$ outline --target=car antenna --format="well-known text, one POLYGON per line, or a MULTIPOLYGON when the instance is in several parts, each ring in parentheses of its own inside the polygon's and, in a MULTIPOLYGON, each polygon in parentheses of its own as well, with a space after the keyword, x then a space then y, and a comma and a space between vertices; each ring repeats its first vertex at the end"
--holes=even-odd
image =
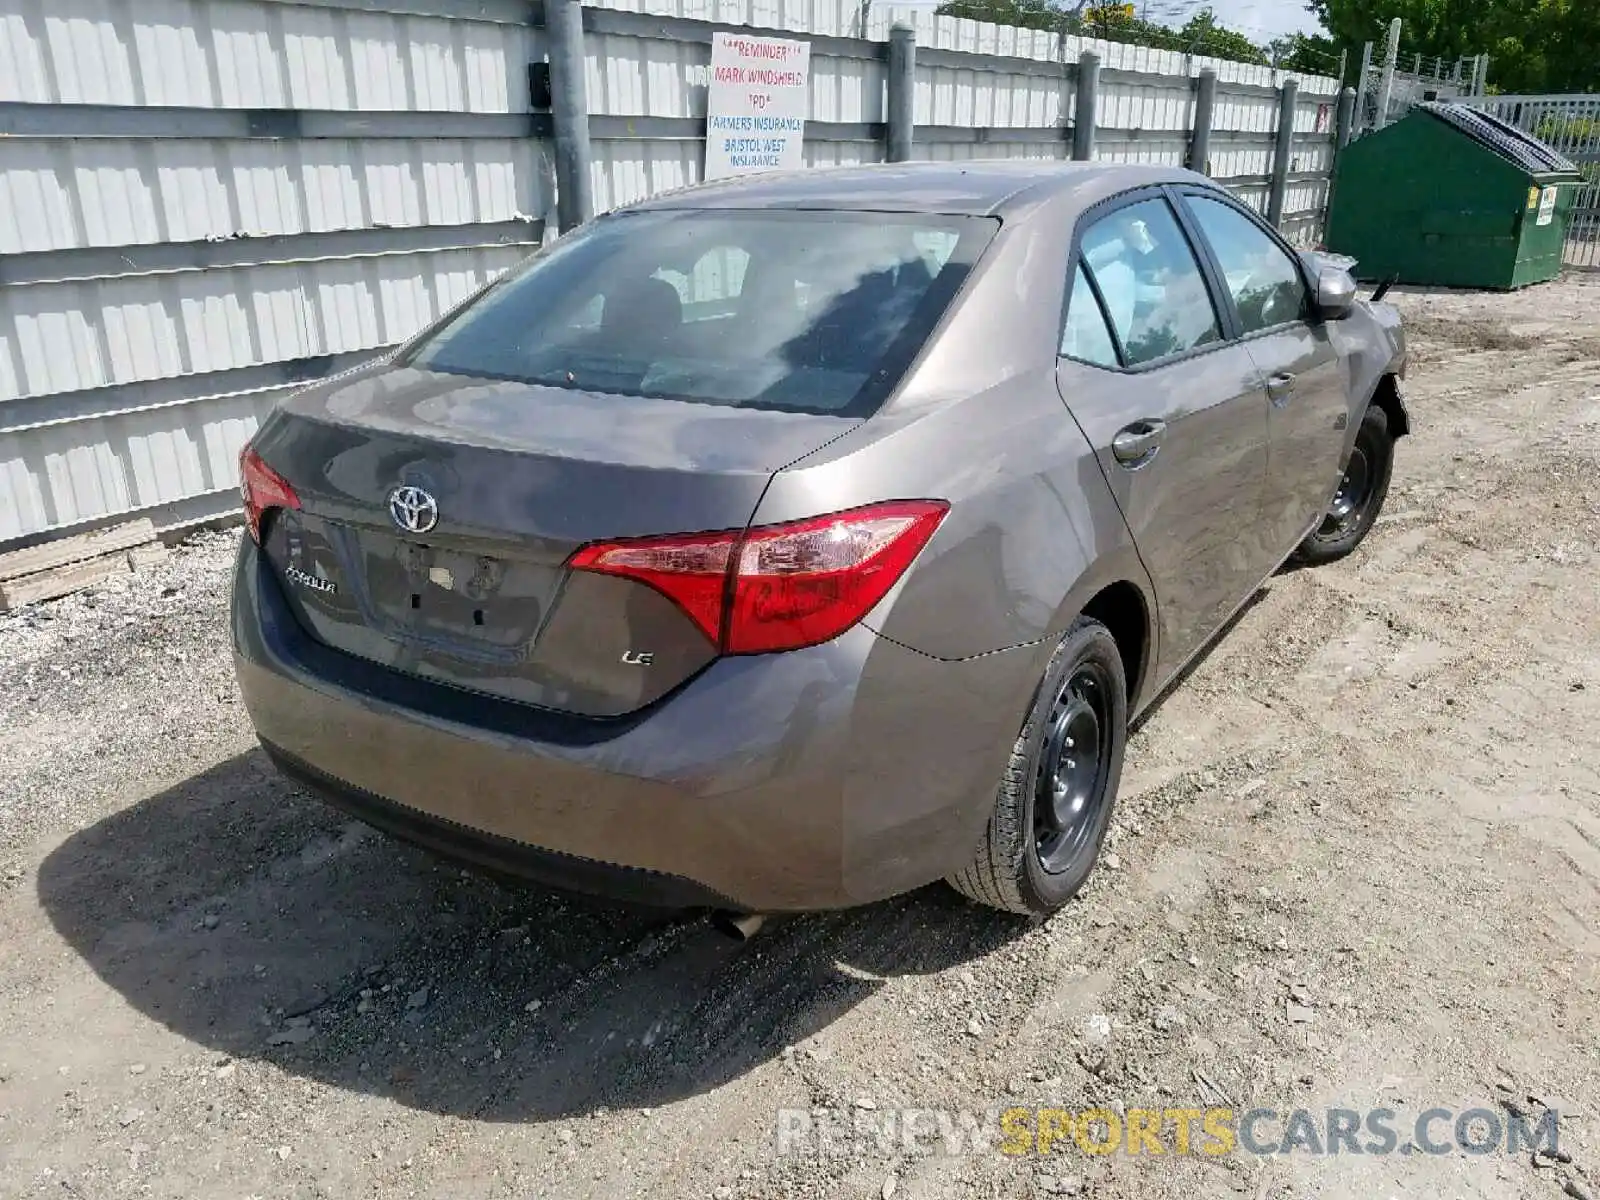
POLYGON ((1381 302, 1398 280, 1398 275, 1394 274, 1381 281, 1378 287, 1371 297, 1370 302, 1375 303, 1381 302))

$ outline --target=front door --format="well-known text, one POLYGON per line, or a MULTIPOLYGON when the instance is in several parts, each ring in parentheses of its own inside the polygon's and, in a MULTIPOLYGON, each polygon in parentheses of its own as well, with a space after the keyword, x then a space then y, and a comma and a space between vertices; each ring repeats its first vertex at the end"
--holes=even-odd
POLYGON ((1057 374, 1062 397, 1093 447, 1156 589, 1160 632, 1158 678, 1165 680, 1209 638, 1274 564, 1260 521, 1268 461, 1268 418, 1257 367, 1242 345, 1227 340, 1193 249, 1164 195, 1136 199, 1095 219, 1081 237, 1057 374))
POLYGON ((1309 291, 1296 257, 1244 210, 1212 193, 1189 192, 1183 200, 1211 250, 1235 309, 1243 342, 1260 373, 1268 401, 1269 459, 1263 518, 1280 556, 1286 556, 1324 515, 1339 482, 1342 466, 1339 460, 1349 413, 1340 361, 1324 324, 1312 322, 1309 291))
POLYGON ((1349 413, 1339 361, 1324 327, 1298 323, 1245 343, 1263 378, 1269 399, 1269 460, 1265 520, 1276 531, 1277 543, 1286 556, 1324 517, 1341 477, 1340 456, 1349 413))

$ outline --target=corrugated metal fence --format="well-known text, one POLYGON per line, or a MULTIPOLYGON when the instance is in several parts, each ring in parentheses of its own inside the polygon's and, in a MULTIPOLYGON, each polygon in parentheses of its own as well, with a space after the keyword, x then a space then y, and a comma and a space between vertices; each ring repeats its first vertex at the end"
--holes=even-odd
MULTIPOLYGON (((348 367, 398 342, 553 234, 554 190, 547 115, 530 110, 529 64, 545 57, 539 5, 506 0, 0 0, 0 159, 0 547, 146 511, 164 528, 216 516, 234 507, 235 455, 262 415, 293 386, 348 367)), ((615 0, 584 12, 595 205, 601 212, 700 177, 711 31, 739 25, 813 40, 808 164, 875 162, 884 157, 884 44, 896 18, 917 29, 916 158, 1068 158, 1077 59, 1086 48, 1102 55, 1096 158, 1181 164, 1188 151, 1197 74, 1208 65, 1219 77, 1210 171, 1265 210, 1284 76, 1262 68, 834 0, 615 0)), ((1331 159, 1337 80, 1294 75, 1300 86, 1283 226, 1302 241, 1318 235, 1331 159)))

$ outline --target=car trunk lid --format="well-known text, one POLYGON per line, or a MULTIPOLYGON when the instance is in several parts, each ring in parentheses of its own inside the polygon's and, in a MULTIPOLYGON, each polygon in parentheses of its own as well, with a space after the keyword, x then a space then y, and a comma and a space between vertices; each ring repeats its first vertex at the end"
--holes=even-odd
POLYGON ((264 528, 263 546, 296 616, 324 644, 403 672, 487 695, 595 717, 620 716, 658 699, 712 661, 717 647, 674 602, 640 581, 567 570, 572 552, 589 541, 745 527, 773 472, 857 426, 857 419, 594 393, 380 365, 303 393, 273 413, 253 442, 256 452, 294 488, 302 507, 279 510, 264 528))

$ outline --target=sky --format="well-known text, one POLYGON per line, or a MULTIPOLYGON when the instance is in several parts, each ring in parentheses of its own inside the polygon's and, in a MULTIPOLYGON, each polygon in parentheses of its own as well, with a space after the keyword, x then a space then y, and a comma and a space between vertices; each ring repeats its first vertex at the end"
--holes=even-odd
MULTIPOLYGON (((1285 34, 1298 32, 1311 33, 1319 31, 1318 22, 1305 7, 1303 0, 1206 0, 1215 11, 1221 25, 1244 33, 1258 42, 1285 34)), ((1185 15, 1205 5, 1201 1, 1177 3, 1172 0, 1165 0, 1161 7, 1175 9, 1185 15)), ((1157 0, 1151 0, 1151 9, 1157 7, 1157 0)))

